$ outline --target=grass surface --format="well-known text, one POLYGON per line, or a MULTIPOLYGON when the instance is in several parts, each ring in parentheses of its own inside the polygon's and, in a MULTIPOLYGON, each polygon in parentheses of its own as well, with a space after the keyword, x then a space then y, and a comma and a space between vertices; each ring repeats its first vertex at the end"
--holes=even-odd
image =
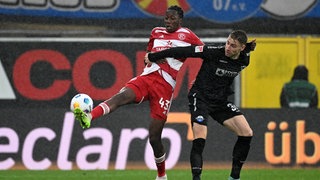
MULTIPOLYGON (((20 170, 9 170, 5 171, 0 171, 0 179, 6 180, 15 179, 35 179, 39 180, 43 179, 48 180, 54 179, 55 180, 74 179, 97 180, 101 179, 108 180, 151 180, 155 179, 156 171, 152 170, 105 170, 91 171, 75 170, 71 171, 53 170, 42 171, 20 170)), ((287 180, 287 179, 294 180, 300 180, 319 179, 320 175, 320 170, 316 169, 246 169, 242 171, 241 179, 246 180, 287 180)), ((220 180, 226 180, 229 174, 229 170, 223 170, 219 169, 217 170, 205 170, 202 176, 202 180, 211 180, 215 179, 220 180)), ((167 170, 168 178, 170 180, 186 180, 191 179, 191 174, 189 170, 167 170)))
MULTIPOLYGON (((22 170, 8 170, 4 171, 0 171, 0 179, 7 180, 15 179, 32 180, 66 180, 71 180, 75 179, 79 180, 83 179, 84 180, 134 180, 154 180, 156 175, 156 171, 152 170, 97 170, 93 171, 75 170, 71 171, 53 170, 42 171, 22 170)), ((246 169, 242 171, 241 179, 244 180, 307 180, 320 179, 320 170, 316 169, 246 169)), ((222 170, 207 170, 203 171, 202 180, 227 180, 228 175, 230 170, 222 170)), ((191 174, 189 170, 167 170, 168 180, 191 180, 191 174)))

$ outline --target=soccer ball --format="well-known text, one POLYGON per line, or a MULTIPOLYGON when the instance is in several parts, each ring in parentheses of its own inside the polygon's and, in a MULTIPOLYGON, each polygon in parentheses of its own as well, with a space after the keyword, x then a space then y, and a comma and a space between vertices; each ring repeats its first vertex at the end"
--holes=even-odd
POLYGON ((86 94, 81 93, 76 95, 72 98, 70 105, 70 110, 73 112, 75 108, 79 108, 83 111, 87 113, 91 112, 93 108, 93 101, 90 96, 86 94))

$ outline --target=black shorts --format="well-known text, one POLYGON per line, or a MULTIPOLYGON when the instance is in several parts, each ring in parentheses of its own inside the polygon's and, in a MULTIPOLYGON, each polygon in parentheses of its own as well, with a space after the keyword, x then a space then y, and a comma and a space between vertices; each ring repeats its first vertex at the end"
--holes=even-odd
POLYGON ((188 98, 189 100, 189 108, 191 115, 191 120, 192 124, 195 123, 206 125, 209 117, 210 116, 216 121, 221 124, 226 120, 235 116, 239 115, 243 115, 243 114, 238 107, 231 102, 227 101, 225 101, 217 103, 211 103, 207 101, 203 100, 205 99, 197 96, 200 96, 196 93, 192 93, 194 94, 189 94, 188 98))

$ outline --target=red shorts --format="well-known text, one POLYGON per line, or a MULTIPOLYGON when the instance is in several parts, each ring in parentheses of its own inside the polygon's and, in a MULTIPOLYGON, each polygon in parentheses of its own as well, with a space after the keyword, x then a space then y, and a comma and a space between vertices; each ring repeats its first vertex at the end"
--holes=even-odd
POLYGON ((167 119, 167 113, 169 112, 172 100, 173 94, 173 89, 171 85, 165 81, 163 77, 162 77, 157 71, 150 74, 141 76, 137 76, 137 77, 130 80, 126 85, 126 87, 131 88, 135 93, 136 97, 135 101, 138 103, 149 100, 151 117, 154 119, 165 120, 167 119))

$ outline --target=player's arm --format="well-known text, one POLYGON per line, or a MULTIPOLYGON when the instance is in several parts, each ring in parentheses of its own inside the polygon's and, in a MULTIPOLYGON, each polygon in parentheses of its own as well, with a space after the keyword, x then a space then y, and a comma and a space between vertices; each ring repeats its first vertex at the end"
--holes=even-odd
POLYGON ((244 64, 249 65, 250 61, 250 53, 252 50, 253 52, 256 46, 256 42, 255 42, 256 40, 255 39, 251 41, 252 42, 247 43, 245 48, 240 54, 240 59, 241 59, 246 63, 244 64))
POLYGON ((159 52, 151 53, 147 53, 145 57, 145 59, 146 63, 151 62, 155 62, 158 60, 168 57, 178 58, 197 57, 201 57, 203 51, 202 51, 204 46, 187 46, 185 47, 176 47, 164 50, 159 52), (202 50, 199 50, 200 49, 202 50))
POLYGON ((256 39, 252 40, 251 42, 247 43, 246 44, 246 48, 245 46, 244 52, 249 53, 250 51, 254 51, 256 47, 256 39))

